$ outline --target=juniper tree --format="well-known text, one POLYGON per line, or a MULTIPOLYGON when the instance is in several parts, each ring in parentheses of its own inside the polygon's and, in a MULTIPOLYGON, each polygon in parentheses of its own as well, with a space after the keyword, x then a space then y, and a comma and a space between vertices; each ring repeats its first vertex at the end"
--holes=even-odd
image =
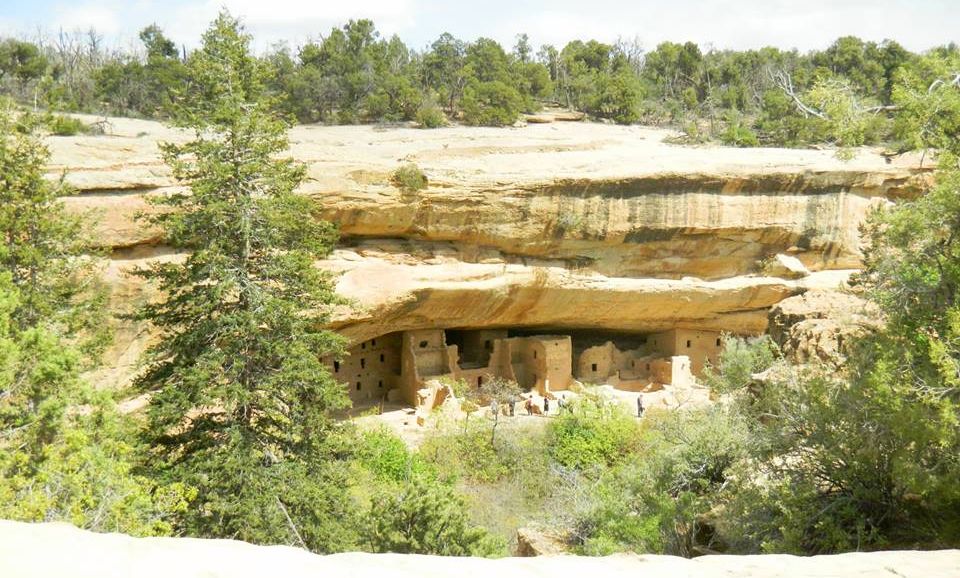
POLYGON ((92 260, 83 255, 89 247, 89 221, 66 211, 62 198, 73 193, 62 179, 48 179, 44 173, 50 153, 36 133, 37 119, 17 111, 10 101, 0 101, 0 271, 15 298, 5 318, 10 338, 25 350, 3 366, 10 379, 0 387, 0 432, 45 432, 22 447, 40 457, 45 445, 56 440, 67 406, 77 401, 75 384, 84 362, 105 341, 106 331, 83 331, 101 324, 104 294, 99 289, 92 260))
POLYGON ((190 87, 174 117, 175 123, 194 132, 187 144, 162 144, 163 157, 187 192, 152 199, 162 210, 150 219, 164 230, 167 243, 183 252, 180 260, 156 263, 137 272, 159 288, 164 298, 143 308, 136 317, 151 322, 159 332, 159 341, 149 351, 137 386, 151 393, 146 434, 155 452, 155 467, 161 474, 194 486, 200 493, 182 522, 184 530, 194 535, 232 537, 256 542, 289 543, 327 552, 349 544, 349 510, 335 460, 329 460, 338 432, 329 412, 349 405, 345 389, 330 376, 322 357, 343 351, 340 337, 322 328, 333 305, 340 303, 329 276, 315 266, 315 261, 327 255, 335 242, 336 227, 319 219, 314 202, 293 192, 305 177, 304 165, 281 156, 288 147, 287 121, 275 115, 263 88, 263 66, 250 54, 249 39, 236 19, 223 12, 203 35, 203 45, 188 61, 190 87))
POLYGON ((104 345, 105 332, 90 330, 102 327, 105 294, 96 274, 95 262, 89 257, 95 253, 90 232, 92 224, 89 216, 68 212, 62 199, 75 193, 63 178, 46 178, 46 168, 50 154, 43 141, 35 135, 40 119, 17 111, 11 101, 0 99, 0 238, 0 268, 8 272, 19 296, 17 309, 11 315, 12 322, 21 329, 42 323, 64 337, 86 336, 88 345, 104 345))
POLYGON ((182 486, 158 488, 147 479, 132 476, 136 447, 129 442, 128 421, 118 413, 108 392, 95 392, 82 378, 82 371, 96 363, 98 346, 104 344, 103 301, 89 244, 90 220, 67 211, 62 199, 73 192, 61 179, 48 179, 44 173, 50 154, 35 131, 38 119, 18 111, 8 102, 0 102, 0 518, 34 521, 62 520, 93 530, 149 534, 164 533, 169 529, 163 514, 184 496, 182 486))

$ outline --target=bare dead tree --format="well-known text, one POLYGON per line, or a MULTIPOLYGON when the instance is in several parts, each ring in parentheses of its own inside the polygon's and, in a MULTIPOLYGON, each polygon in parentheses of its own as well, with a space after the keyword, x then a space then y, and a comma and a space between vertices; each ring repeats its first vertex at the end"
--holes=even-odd
POLYGON ((797 108, 807 116, 813 116, 822 119, 828 118, 825 113, 804 103, 796 93, 793 83, 792 76, 784 70, 780 69, 776 70, 768 69, 768 73, 771 79, 784 94, 791 98, 797 108))
MULTIPOLYGON (((796 92, 793 83, 791 75, 784 70, 780 69, 776 70, 768 69, 768 73, 771 79, 780 90, 792 100, 797 108, 806 116, 813 116, 825 120, 831 120, 827 113, 804 102, 796 92)), ((863 106, 854 94, 852 95, 854 108, 857 113, 874 114, 898 110, 897 105, 887 105, 863 106)))
POLYGON ((940 86, 945 85, 957 87, 960 87, 960 72, 953 72, 953 77, 951 81, 947 82, 942 79, 936 79, 928 88, 927 92, 930 94, 940 86))

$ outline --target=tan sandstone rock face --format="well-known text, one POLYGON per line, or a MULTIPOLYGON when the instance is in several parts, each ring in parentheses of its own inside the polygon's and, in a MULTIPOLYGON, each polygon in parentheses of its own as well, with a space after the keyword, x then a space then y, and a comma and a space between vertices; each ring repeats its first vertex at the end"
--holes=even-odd
POLYGON ((130 578, 237 578, 275 576, 293 578, 326 576, 340 578, 448 578, 452 576, 544 577, 593 576, 608 578, 717 578, 726 577, 837 578, 895 576, 906 578, 955 578, 960 567, 960 551, 895 551, 802 557, 783 555, 724 556, 711 555, 688 559, 671 556, 625 554, 603 557, 558 556, 553 555, 524 558, 480 559, 401 554, 348 553, 322 556, 287 546, 257 546, 237 541, 184 538, 135 538, 119 534, 96 534, 64 524, 34 524, 0 521, 0 576, 7 578, 130 578))
MULTIPOLYGON (((340 224, 342 246, 321 266, 338 274, 339 291, 354 300, 355 308, 338 312, 333 325, 355 342, 393 331, 438 327, 580 329, 647 332, 679 326, 751 333, 765 330, 769 307, 808 288, 836 289, 861 262, 857 227, 871 208, 921 193, 930 176, 908 157, 888 164, 876 151, 864 150, 846 164, 827 151, 674 146, 661 142, 670 132, 646 128, 556 122, 509 129, 455 128, 432 130, 362 127, 296 127, 291 132, 291 155, 307 164, 309 178, 300 191, 318 200, 321 215, 340 224), (414 162, 429 176, 430 187, 415 194, 390 185, 390 173, 406 162, 414 162), (789 267, 762 271, 779 254, 789 267)), ((128 309, 148 296, 140 283, 124 274, 129 267, 170 256, 158 232, 133 218, 137 213, 152 210, 143 197, 179 190, 158 155, 157 141, 182 141, 186 135, 152 122, 114 118, 111 136, 51 138, 52 176, 63 172, 80 193, 67 202, 72 209, 93 212, 99 217, 98 240, 114 252, 110 270, 117 310, 128 309)), ((149 335, 142 328, 122 326, 123 347, 111 352, 104 382, 122 384, 149 335)))
POLYGON ((858 339, 879 327, 880 312, 873 304, 853 294, 836 291, 812 290, 801 295, 788 298, 771 308, 769 319, 769 333, 788 359, 801 363, 818 360, 837 366, 842 363, 849 348, 858 339))

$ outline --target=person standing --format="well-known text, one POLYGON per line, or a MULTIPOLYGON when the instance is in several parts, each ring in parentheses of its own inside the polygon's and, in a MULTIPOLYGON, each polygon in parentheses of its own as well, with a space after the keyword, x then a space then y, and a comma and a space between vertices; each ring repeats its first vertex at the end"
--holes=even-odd
POLYGON ((642 395, 638 395, 637 400, 637 418, 641 418, 644 412, 644 407, 642 399, 642 395))

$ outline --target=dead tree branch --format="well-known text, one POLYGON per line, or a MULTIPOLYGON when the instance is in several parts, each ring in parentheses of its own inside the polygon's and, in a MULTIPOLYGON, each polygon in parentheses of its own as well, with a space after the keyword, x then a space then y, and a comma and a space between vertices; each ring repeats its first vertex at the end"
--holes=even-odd
POLYGON ((783 70, 769 71, 771 79, 785 94, 791 98, 799 110, 809 116, 814 116, 818 118, 826 120, 826 115, 821 111, 809 106, 802 101, 796 93, 793 84, 791 75, 783 70))

